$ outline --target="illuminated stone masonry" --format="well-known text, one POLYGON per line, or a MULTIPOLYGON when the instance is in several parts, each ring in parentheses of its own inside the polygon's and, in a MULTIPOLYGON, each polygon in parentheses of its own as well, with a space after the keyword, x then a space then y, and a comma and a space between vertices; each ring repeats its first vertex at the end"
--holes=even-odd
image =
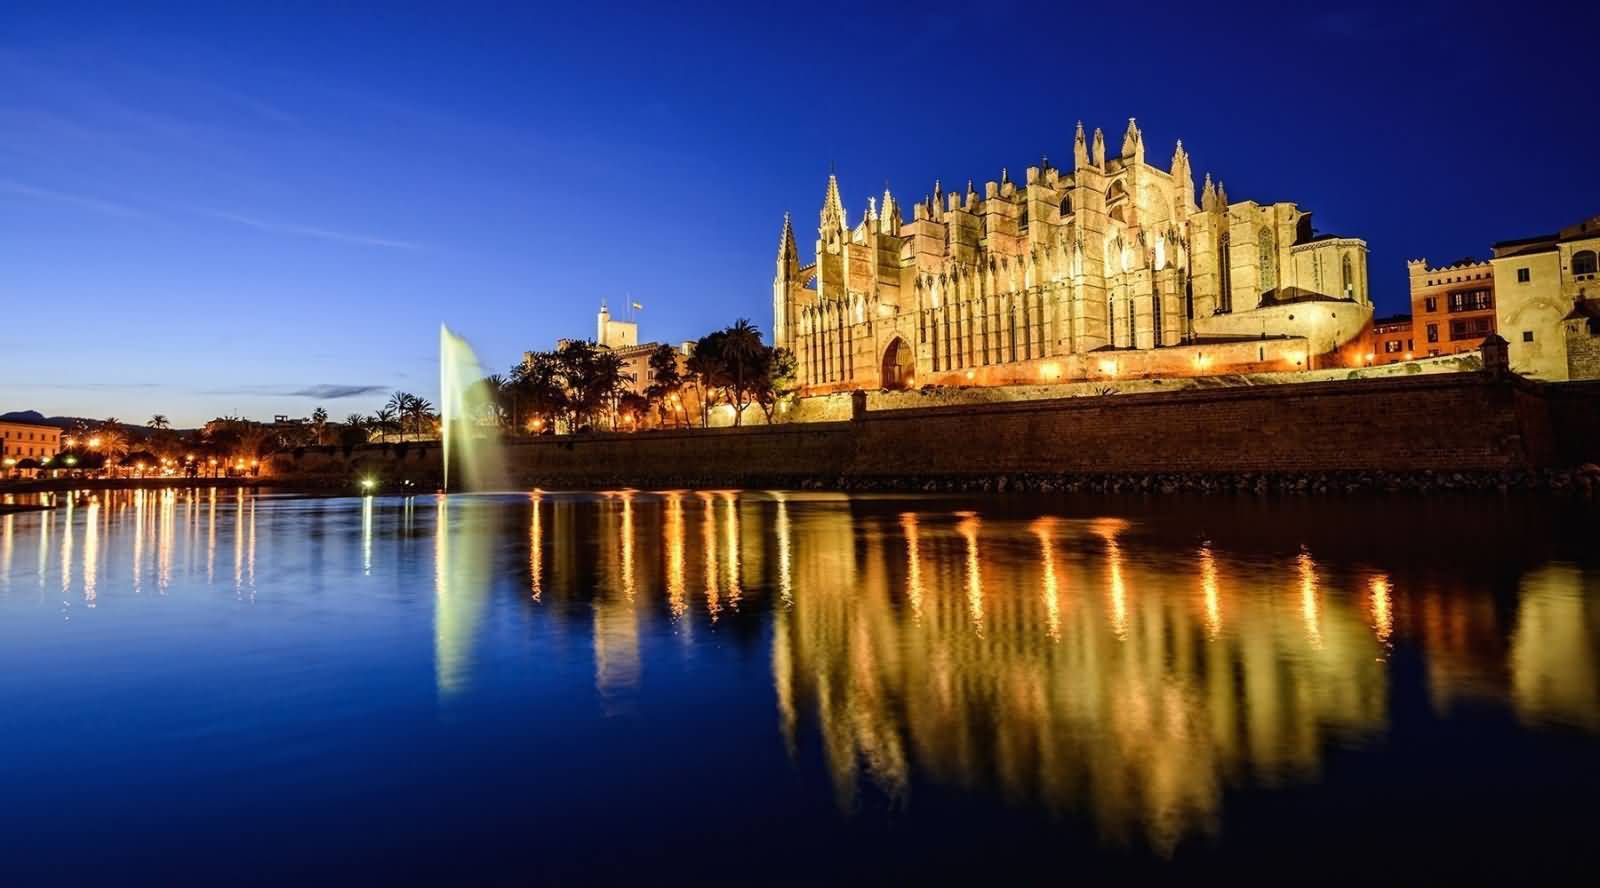
POLYGON ((795 353, 805 393, 927 385, 980 385, 1324 367, 1358 361, 1371 316, 1364 240, 1313 234, 1309 214, 1291 203, 1230 202, 1224 187, 1206 175, 1198 204, 1189 156, 1179 141, 1167 171, 1146 162, 1142 133, 1130 118, 1118 156, 1108 158, 1101 130, 1088 139, 1079 123, 1070 172, 1041 161, 1019 184, 1003 171, 999 181, 947 194, 937 182, 931 195, 913 205, 909 222, 890 190, 869 204, 858 225, 849 225, 836 177, 829 176, 812 264, 802 265, 790 218, 783 223, 774 284, 774 341, 795 353))

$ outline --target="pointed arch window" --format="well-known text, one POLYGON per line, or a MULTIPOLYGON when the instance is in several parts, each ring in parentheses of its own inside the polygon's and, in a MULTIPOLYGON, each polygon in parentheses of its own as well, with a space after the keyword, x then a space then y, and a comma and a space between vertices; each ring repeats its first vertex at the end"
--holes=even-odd
POLYGON ((1348 253, 1342 257, 1341 266, 1341 291, 1345 298, 1354 298, 1354 280, 1352 259, 1348 253))

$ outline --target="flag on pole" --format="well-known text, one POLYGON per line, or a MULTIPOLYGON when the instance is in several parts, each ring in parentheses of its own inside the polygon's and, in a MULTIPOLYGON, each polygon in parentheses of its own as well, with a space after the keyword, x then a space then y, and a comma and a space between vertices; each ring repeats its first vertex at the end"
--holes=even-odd
POLYGON ((642 311, 643 307, 641 303, 637 302, 632 302, 631 305, 634 310, 638 311, 642 311))

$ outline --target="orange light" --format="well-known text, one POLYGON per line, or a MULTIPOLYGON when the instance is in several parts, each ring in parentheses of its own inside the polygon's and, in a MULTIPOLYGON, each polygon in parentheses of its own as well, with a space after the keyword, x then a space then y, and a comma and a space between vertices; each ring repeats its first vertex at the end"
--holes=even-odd
POLYGON ((967 370, 965 374, 965 378, 970 381, 975 379, 975 370, 967 370))

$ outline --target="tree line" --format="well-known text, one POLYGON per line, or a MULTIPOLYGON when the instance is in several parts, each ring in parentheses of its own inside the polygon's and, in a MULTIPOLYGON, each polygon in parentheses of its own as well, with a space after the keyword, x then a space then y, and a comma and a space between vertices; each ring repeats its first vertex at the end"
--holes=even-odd
POLYGON ((692 344, 685 359, 672 345, 660 344, 648 356, 644 386, 618 354, 587 340, 566 341, 552 351, 531 352, 505 375, 494 374, 481 380, 478 401, 486 405, 492 422, 504 428, 535 433, 580 432, 598 429, 627 430, 651 426, 709 426, 713 408, 724 404, 733 409, 734 425, 742 425, 747 408, 755 404, 772 423, 778 405, 796 390, 796 364, 793 355, 785 349, 765 345, 760 329, 745 318, 728 327, 705 335, 692 344))

